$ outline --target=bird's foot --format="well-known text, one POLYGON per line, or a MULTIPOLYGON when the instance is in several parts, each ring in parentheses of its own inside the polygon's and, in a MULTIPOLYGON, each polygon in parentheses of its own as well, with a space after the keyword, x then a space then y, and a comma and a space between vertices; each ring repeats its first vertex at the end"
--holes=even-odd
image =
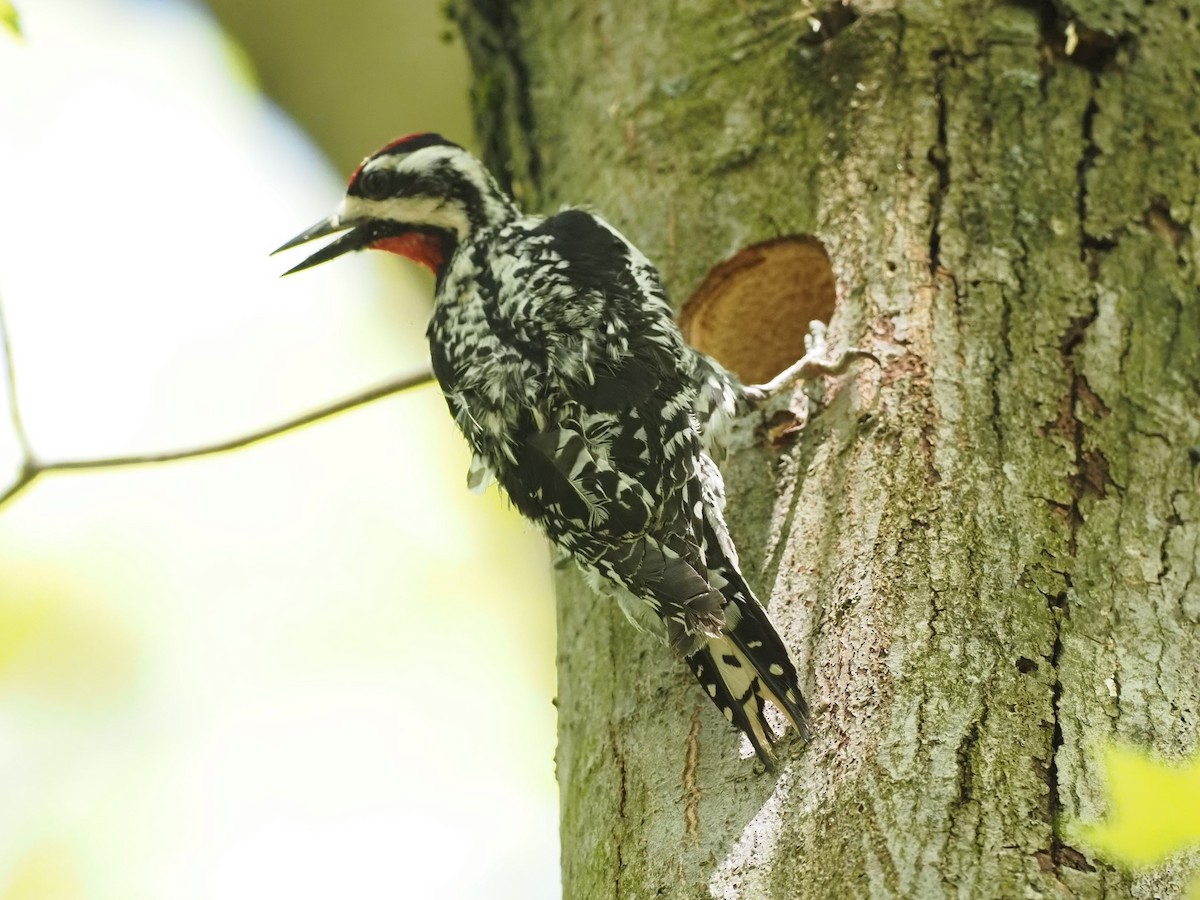
POLYGON ((743 398, 752 409, 771 398, 780 395, 800 380, 811 380, 819 376, 837 375, 846 372, 852 363, 864 358, 880 365, 879 359, 872 352, 856 348, 844 350, 834 358, 829 358, 826 340, 826 327, 823 322, 813 321, 805 338, 806 352, 801 359, 767 382, 760 384, 743 386, 743 398))

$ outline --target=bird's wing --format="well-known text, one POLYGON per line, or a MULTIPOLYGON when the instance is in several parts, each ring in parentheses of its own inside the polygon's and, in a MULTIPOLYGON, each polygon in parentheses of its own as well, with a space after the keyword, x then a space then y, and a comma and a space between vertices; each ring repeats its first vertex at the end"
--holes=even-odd
POLYGON ((694 413, 695 394, 685 349, 656 275, 638 251, 602 220, 582 210, 569 210, 543 220, 517 258, 539 257, 538 282, 520 281, 525 315, 508 317, 526 330, 521 339, 546 355, 545 401, 536 400, 513 453, 516 463, 504 484, 517 507, 543 523, 552 539, 650 604, 666 622, 671 642, 685 653, 694 649, 692 636, 720 630, 723 600, 708 578, 699 537, 703 522, 697 475, 699 440, 694 413))

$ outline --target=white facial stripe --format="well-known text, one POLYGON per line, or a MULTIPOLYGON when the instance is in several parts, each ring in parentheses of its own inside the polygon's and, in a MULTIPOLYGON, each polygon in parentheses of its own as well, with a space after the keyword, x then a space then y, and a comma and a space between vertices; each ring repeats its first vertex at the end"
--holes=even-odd
MULTIPOLYGON (((467 233, 470 225, 464 209, 443 196, 417 196, 376 200, 347 195, 343 203, 343 215, 356 218, 386 219, 448 230, 463 238, 467 233)), ((363 175, 371 171, 386 170, 408 174, 417 174, 428 171, 444 160, 452 160, 463 155, 461 150, 452 147, 437 146, 420 149, 409 154, 389 154, 370 161, 363 168, 363 175)))
POLYGON ((347 195, 344 202, 344 215, 354 219, 386 219, 398 222, 406 222, 450 231, 462 238, 468 233, 469 224, 465 211, 459 206, 441 197, 422 196, 371 200, 347 195))
POLYGON ((464 152, 456 147, 434 146, 420 149, 409 154, 388 154, 370 161, 363 168, 362 174, 372 171, 385 170, 409 174, 417 174, 434 169, 447 162, 456 170, 460 172, 465 171, 462 163, 464 152))
POLYGON ((512 204, 498 189, 481 163, 460 148, 447 146, 431 146, 405 154, 386 154, 370 161, 364 166, 362 175, 381 170, 394 172, 409 184, 420 183, 420 176, 441 170, 442 176, 437 181, 453 183, 464 189, 456 201, 442 194, 373 200, 358 196, 347 196, 346 201, 346 216, 381 219, 448 230, 463 239, 483 222, 497 221, 516 212, 512 204), (463 196, 471 198, 469 211, 463 200, 463 196))
POLYGON ((429 169, 444 161, 449 161, 453 167, 461 171, 462 167, 459 163, 464 157, 463 151, 457 147, 433 146, 421 149, 406 155, 384 157, 381 161, 391 160, 391 167, 398 171, 408 170, 417 172, 429 169))

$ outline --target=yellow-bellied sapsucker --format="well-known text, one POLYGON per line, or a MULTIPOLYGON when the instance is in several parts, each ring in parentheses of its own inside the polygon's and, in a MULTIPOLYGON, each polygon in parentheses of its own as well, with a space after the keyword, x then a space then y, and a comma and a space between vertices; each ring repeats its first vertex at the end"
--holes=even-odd
POLYGON ((725 717, 747 735, 760 759, 769 766, 774 734, 763 713, 768 700, 807 738, 807 710, 790 654, 744 579, 723 516, 723 479, 703 443, 700 421, 730 412, 739 387, 719 365, 686 345, 673 319, 658 273, 643 254, 602 218, 574 208, 546 217, 524 215, 474 156, 436 134, 415 134, 393 142, 369 158, 354 173, 339 211, 285 244, 281 250, 336 232, 345 232, 289 271, 293 272, 363 248, 389 250, 428 266, 436 275, 436 304, 428 331, 433 369, 454 418, 474 452, 471 479, 477 484, 492 475, 518 509, 585 570, 617 584, 656 614, 668 643, 682 656, 725 717))

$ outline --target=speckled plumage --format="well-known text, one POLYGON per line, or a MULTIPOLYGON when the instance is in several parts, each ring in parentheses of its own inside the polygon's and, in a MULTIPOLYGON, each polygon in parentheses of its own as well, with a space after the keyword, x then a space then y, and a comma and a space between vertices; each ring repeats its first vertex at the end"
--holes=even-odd
POLYGON ((414 256, 410 233, 418 234, 424 262, 437 273, 436 302, 428 333, 433 368, 451 413, 474 452, 470 481, 480 487, 491 474, 521 513, 542 527, 549 539, 583 567, 641 600, 663 624, 663 636, 685 659, 727 719, 746 733, 761 759, 769 763, 772 733, 763 715, 764 701, 773 702, 805 735, 807 711, 788 652, 740 573, 737 556, 723 518, 724 492, 720 473, 707 450, 700 422, 711 424, 710 440, 734 408, 737 387, 723 369, 684 343, 654 266, 598 215, 572 208, 546 218, 523 215, 470 154, 436 136, 418 135, 393 143, 366 161, 352 179, 345 203, 328 230, 352 228, 338 252, 318 251, 315 262, 366 245, 414 256))

